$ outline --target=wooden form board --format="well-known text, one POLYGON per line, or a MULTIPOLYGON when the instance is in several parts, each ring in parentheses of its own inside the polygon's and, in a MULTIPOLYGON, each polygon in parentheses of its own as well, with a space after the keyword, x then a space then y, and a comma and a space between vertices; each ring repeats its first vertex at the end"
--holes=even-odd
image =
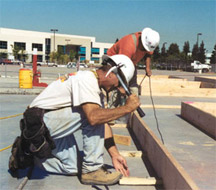
POLYGON ((201 86, 199 87, 204 88, 216 88, 216 77, 195 77, 195 81, 201 81, 201 86))
MULTIPOLYGON (((158 109, 181 109, 181 106, 179 105, 154 105, 155 108, 158 109)), ((153 106, 153 105, 142 105, 139 107, 144 108, 151 108, 152 110, 153 106)))
MULTIPOLYGON (((168 89, 152 90, 152 95, 155 96, 165 96, 182 97, 199 97, 212 98, 216 98, 216 89, 210 88, 204 89, 206 88, 190 89, 183 89, 185 88, 179 89, 175 89, 169 88, 171 89, 168 89)), ((147 88, 142 87, 142 91, 141 94, 144 95, 148 95, 149 97, 150 92, 147 86, 147 88)))
POLYGON ((216 139, 216 103, 204 102, 182 102, 181 107, 181 116, 186 120, 203 130, 208 134, 215 139, 216 139))
MULTIPOLYGON (((153 96, 164 96, 185 97, 199 97, 216 98, 216 89, 211 87, 207 88, 200 88, 201 86, 201 82, 199 81, 190 81, 179 79, 175 79, 169 78, 166 76, 160 76, 156 77, 155 75, 155 77, 151 77, 151 87, 153 96)), ((149 79, 150 78, 146 77, 143 82, 141 86, 142 87, 141 91, 141 95, 150 95, 149 79)), ((142 78, 142 76, 138 77, 138 84, 141 82, 142 78)))
POLYGON ((199 189, 197 186, 188 174, 183 168, 168 151, 166 148, 155 135, 147 125, 137 114, 138 113, 134 113, 131 117, 130 124, 129 126, 133 131, 142 148, 143 151, 147 156, 158 176, 160 178, 163 180, 163 184, 166 190, 167 189, 180 189, 195 190, 199 189))

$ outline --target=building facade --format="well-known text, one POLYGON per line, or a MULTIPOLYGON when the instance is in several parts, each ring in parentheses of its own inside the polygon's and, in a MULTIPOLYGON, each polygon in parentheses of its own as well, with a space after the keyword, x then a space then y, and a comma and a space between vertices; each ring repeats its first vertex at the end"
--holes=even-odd
MULTIPOLYGON (((68 53, 72 50, 76 52, 80 61, 87 61, 87 62, 91 61, 100 62, 102 55, 106 54, 107 50, 114 44, 110 43, 105 43, 97 42, 95 37, 82 36, 74 35, 63 34, 51 32, 42 32, 22 30, 13 29, 5 28, 0 28, 0 51, 1 57, 6 57, 10 59, 14 59, 14 55, 15 47, 17 47, 23 51, 22 53, 28 56, 24 56, 26 62, 32 62, 33 49, 36 48, 37 52, 38 61, 42 62, 49 61, 50 53, 56 51, 61 48, 64 53, 68 53)), ((21 58, 19 53, 18 59, 23 59, 23 55, 21 58)))

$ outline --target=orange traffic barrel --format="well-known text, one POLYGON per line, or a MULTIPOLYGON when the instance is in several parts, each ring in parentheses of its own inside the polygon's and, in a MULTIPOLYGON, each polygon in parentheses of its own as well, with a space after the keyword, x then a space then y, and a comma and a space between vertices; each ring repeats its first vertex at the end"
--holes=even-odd
POLYGON ((32 70, 28 69, 20 69, 19 72, 19 88, 32 88, 33 84, 32 86, 33 75, 32 70))

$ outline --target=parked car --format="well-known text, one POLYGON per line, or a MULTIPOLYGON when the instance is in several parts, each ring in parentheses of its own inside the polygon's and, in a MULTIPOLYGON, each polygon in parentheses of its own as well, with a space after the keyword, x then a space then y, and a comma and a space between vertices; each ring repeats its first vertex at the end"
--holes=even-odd
POLYGON ((58 64, 50 62, 37 62, 37 66, 47 66, 54 67, 58 67, 58 64))
MULTIPOLYGON (((77 68, 77 63, 75 62, 68 62, 67 67, 68 68, 77 68)), ((87 65, 83 63, 79 63, 79 68, 88 68, 88 66, 87 65)))
POLYGON ((7 64, 13 64, 13 62, 12 61, 8 59, 0 58, 0 64, 4 65, 7 64))
POLYGON ((199 70, 203 72, 204 73, 209 72, 211 70, 211 66, 207 64, 203 64, 200 62, 195 60, 195 61, 191 63, 192 70, 195 71, 199 71, 199 70))
POLYGON ((68 62, 67 67, 68 68, 76 68, 76 62, 68 62))
POLYGON ((82 68, 88 68, 88 66, 86 64, 82 63, 80 63, 79 67, 82 68))
POLYGON ((146 65, 141 63, 138 63, 137 65, 137 69, 145 69, 146 67, 146 65))

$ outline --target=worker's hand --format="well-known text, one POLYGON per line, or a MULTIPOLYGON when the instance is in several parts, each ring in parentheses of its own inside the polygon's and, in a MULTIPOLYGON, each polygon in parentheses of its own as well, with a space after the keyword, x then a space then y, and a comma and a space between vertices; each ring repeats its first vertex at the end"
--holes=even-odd
POLYGON ((138 95, 132 94, 127 98, 125 106, 129 108, 131 112, 135 110, 140 106, 140 102, 138 97, 136 96, 138 95))
POLYGON ((150 68, 146 68, 146 74, 149 78, 152 74, 152 72, 150 68))
POLYGON ((112 156, 112 161, 113 165, 116 170, 117 171, 121 172, 123 175, 124 176, 128 177, 129 175, 129 170, 127 164, 127 163, 124 157, 119 154, 120 155, 117 155, 113 157, 112 156))

